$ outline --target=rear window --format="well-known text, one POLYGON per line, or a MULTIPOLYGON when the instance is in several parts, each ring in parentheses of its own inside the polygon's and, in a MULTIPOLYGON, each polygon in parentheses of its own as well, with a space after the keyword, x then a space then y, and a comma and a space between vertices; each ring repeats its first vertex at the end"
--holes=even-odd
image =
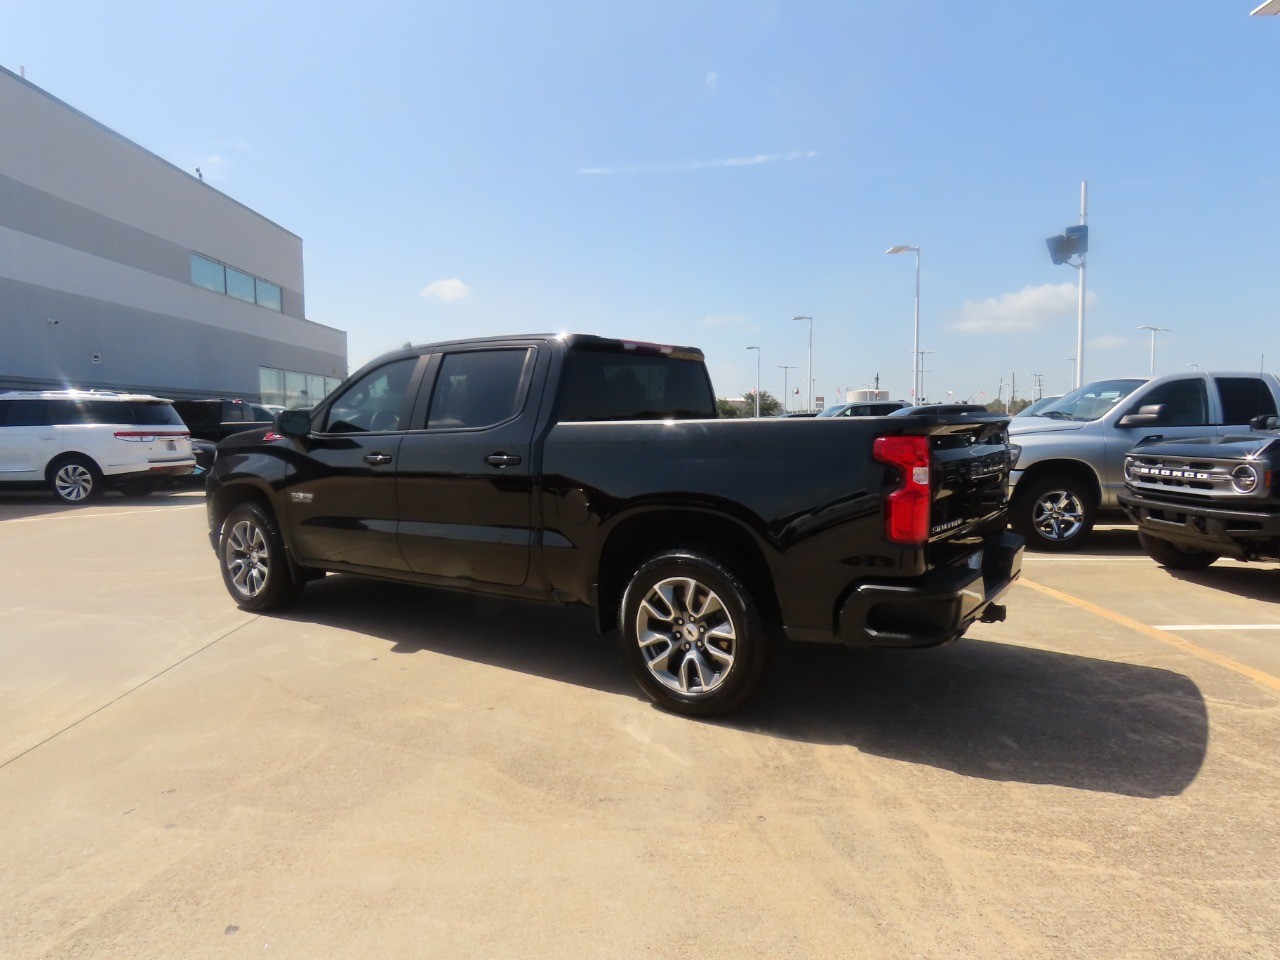
POLYGON ((651 355, 588 350, 571 350, 568 355, 561 382, 558 418, 561 422, 602 421, 649 419, 711 419, 716 417, 714 398, 704 365, 698 361, 651 355))
POLYGON ((171 404, 165 402, 129 401, 128 406, 133 414, 134 422, 141 425, 153 425, 184 426, 183 421, 171 404))

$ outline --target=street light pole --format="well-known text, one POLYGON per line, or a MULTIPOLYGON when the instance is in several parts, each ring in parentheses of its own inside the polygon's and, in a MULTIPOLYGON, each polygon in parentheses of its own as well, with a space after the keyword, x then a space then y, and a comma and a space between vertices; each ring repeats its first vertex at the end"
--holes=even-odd
POLYGON ((1075 375, 1076 356, 1069 357, 1063 358, 1071 364, 1071 378, 1069 382, 1069 387, 1067 391, 1068 393, 1078 385, 1074 383, 1075 375))
POLYGON ((777 365, 779 368, 784 370, 784 402, 783 413, 789 412, 788 403, 789 398, 788 387, 788 373, 790 369, 796 369, 795 365, 777 365))
POLYGON ((1166 328, 1150 325, 1141 325, 1137 329, 1147 330, 1151 332, 1150 351, 1150 366, 1149 373, 1154 377, 1155 365, 1155 357, 1156 335, 1159 332, 1171 332, 1170 328, 1166 328))
POLYGON ((913 347, 912 354, 913 360, 911 396, 913 403, 919 403, 921 386, 919 337, 920 321, 920 247, 909 245, 895 245, 885 252, 890 255, 911 252, 915 252, 915 289, 913 339, 913 347))
POLYGON ((749 346, 745 349, 749 351, 754 350, 757 354, 757 372, 755 394, 755 418, 760 418, 760 346, 749 346))
POLYGON ((795 316, 791 320, 805 320, 809 321, 808 364, 808 398, 806 411, 812 411, 813 405, 812 382, 813 384, 812 369, 813 318, 809 316, 795 316))

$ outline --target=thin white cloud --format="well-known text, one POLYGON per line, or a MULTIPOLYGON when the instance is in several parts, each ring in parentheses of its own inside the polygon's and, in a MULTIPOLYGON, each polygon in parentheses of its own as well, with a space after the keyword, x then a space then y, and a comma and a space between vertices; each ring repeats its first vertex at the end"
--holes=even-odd
MULTIPOLYGON (((951 326, 954 330, 972 333, 999 333, 1036 330, 1051 322, 1076 316, 1078 304, 1077 287, 1069 282, 1028 287, 1020 291, 978 301, 965 301, 960 310, 961 320, 951 326)), ((1093 303, 1093 295, 1087 293, 1087 302, 1093 303)))
POLYGON ((448 302, 468 298, 470 291, 466 284, 458 279, 454 278, 434 281, 420 291, 420 296, 427 298, 433 298, 448 302))
POLYGON ((718 74, 714 71, 709 71, 705 77, 705 83, 707 87, 714 89, 718 83, 718 74))
POLYGON ((1090 347, 1105 350, 1111 350, 1120 348, 1126 346, 1129 342, 1127 338, 1115 335, 1109 335, 1087 341, 1090 347))
POLYGON ((795 151, 782 154, 757 154, 752 156, 720 159, 671 162, 660 162, 613 167, 584 167, 577 170, 579 174, 604 176, 609 175, 625 175, 680 172, 753 166, 774 163, 783 163, 811 159, 818 155, 818 151, 795 151))

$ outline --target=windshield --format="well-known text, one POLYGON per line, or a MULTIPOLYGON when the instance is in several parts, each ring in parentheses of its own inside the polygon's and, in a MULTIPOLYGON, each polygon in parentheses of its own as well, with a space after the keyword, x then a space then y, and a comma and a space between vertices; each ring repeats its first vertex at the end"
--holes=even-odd
POLYGON ((840 415, 840 413, 846 409, 847 405, 842 404, 828 407, 816 415, 819 417, 832 417, 840 415))
POLYGON ((1042 409, 1035 415, 1046 418, 1082 422, 1094 421, 1102 417, 1121 399, 1147 381, 1140 379, 1117 379, 1090 383, 1071 392, 1042 409))

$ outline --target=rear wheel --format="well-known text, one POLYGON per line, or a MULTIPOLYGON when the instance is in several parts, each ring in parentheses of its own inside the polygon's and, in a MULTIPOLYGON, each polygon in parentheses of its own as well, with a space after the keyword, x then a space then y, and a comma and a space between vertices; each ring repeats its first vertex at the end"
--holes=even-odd
POLYGON ((220 566, 225 586, 238 605, 247 610, 264 611, 284 606, 296 599, 306 583, 294 579, 286 558, 284 544, 274 517, 258 504, 248 503, 234 508, 223 522, 219 542, 220 566))
POLYGON ((64 502, 74 504, 87 503, 100 497, 103 492, 103 477, 97 466, 87 458, 76 454, 58 459, 48 468, 47 481, 54 495, 64 502))
POLYGON ((1193 570, 1204 569, 1219 559, 1221 555, 1211 552, 1184 548, 1165 540, 1150 536, 1139 530, 1139 542, 1146 553, 1155 561, 1166 568, 1180 570, 1193 570))
POLYGON ((694 716, 710 716, 727 713, 742 704, 760 682, 772 643, 756 602, 743 582, 719 561, 697 553, 679 551, 659 555, 638 568, 625 591, 620 613, 620 633, 624 658, 643 691, 658 704, 674 712, 694 716))
POLYGON ((1010 521, 1015 530, 1025 538, 1030 548, 1050 551, 1065 551, 1079 548, 1087 539, 1095 523, 1097 510, 1095 498, 1086 485, 1071 477, 1053 476, 1033 481, 1027 489, 1018 488, 1018 493, 1010 507, 1010 521))
POLYGON ((159 480, 152 477, 131 478, 120 483, 120 491, 129 496, 146 496, 155 492, 159 487, 159 480))

